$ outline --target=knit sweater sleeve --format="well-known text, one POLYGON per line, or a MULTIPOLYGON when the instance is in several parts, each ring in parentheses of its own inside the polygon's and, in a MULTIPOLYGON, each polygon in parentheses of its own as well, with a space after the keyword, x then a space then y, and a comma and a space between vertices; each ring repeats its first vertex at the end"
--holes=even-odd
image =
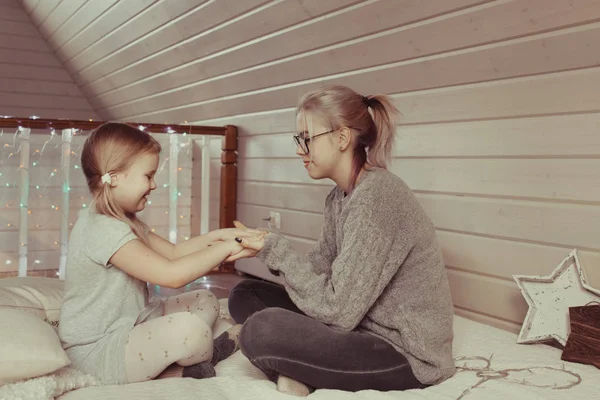
POLYGON ((350 331, 356 328, 398 270, 413 246, 413 235, 408 231, 405 219, 391 204, 384 202, 374 204, 370 201, 357 201, 352 204, 347 217, 343 224, 344 237, 337 256, 331 265, 331 273, 317 273, 310 258, 301 258, 291 247, 288 241, 279 235, 271 234, 267 235, 264 248, 257 255, 269 268, 280 271, 284 278, 287 291, 294 303, 309 316, 343 331, 350 331))
MULTIPOLYGON (((335 220, 329 211, 334 195, 334 189, 330 192, 325 201, 324 223, 318 239, 315 245, 304 255, 305 264, 310 266, 315 274, 322 274, 327 273, 330 269, 336 254, 335 235, 335 220)), ((277 276, 280 276, 279 268, 272 268, 267 264, 270 273, 277 276)), ((289 251, 294 251, 288 244, 289 251)), ((263 251, 263 256, 266 251, 263 251)))

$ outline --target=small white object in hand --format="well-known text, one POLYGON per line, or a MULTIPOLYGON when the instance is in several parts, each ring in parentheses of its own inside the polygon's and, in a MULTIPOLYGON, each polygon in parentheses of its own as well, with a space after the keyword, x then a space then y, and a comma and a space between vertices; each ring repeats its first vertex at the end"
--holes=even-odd
POLYGON ((107 184, 106 183, 110 184, 112 183, 112 179, 109 173, 105 173, 101 178, 103 184, 107 184))

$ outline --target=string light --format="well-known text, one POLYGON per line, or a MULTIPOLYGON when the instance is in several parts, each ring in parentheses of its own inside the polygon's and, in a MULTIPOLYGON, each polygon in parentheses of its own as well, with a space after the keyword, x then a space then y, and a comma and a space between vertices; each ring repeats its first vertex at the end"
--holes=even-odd
MULTIPOLYGON (((48 250, 56 249, 60 246, 59 237, 60 233, 52 222, 54 218, 47 218, 48 211, 59 213, 69 212, 71 218, 78 208, 88 208, 91 200, 85 181, 82 177, 80 157, 87 132, 72 132, 73 136, 78 133, 77 138, 73 138, 71 148, 67 154, 71 160, 69 167, 70 171, 70 178, 65 187, 61 177, 60 157, 61 151, 61 133, 50 127, 44 132, 38 131, 30 136, 30 200, 28 205, 18 201, 20 184, 18 171, 27 167, 19 163, 15 163, 14 158, 22 152, 19 129, 7 131, 5 136, 5 129, 0 129, 0 186, 6 190, 0 190, 0 205, 4 203, 7 211, 13 207, 22 209, 26 207, 26 214, 36 218, 30 222, 31 229, 49 236, 48 250), (70 211, 61 206, 60 194, 63 190, 68 193, 75 194, 71 199, 70 211), (76 186, 72 186, 74 181, 78 182, 76 186), (81 195, 85 190, 85 196, 81 195)), ((159 189, 154 192, 155 200, 162 199, 158 201, 148 200, 147 204, 159 208, 147 211, 145 215, 141 214, 142 219, 150 213, 170 214, 164 202, 174 195, 178 199, 192 194, 188 191, 177 190, 179 186, 189 188, 191 184, 191 170, 193 143, 194 138, 182 133, 177 133, 170 127, 165 131, 177 134, 177 163, 176 170, 178 174, 177 185, 170 185, 168 171, 165 166, 170 160, 168 152, 162 159, 156 178, 159 189)), ((189 229, 180 225, 189 215, 185 213, 179 215, 176 235, 181 241, 190 239, 189 229)), ((16 221, 5 222, 5 231, 15 231, 20 228, 16 221)), ((36 265, 43 270, 47 259, 30 260, 30 265, 36 265)), ((155 135, 165 147, 170 145, 167 136, 159 133, 155 135)), ((168 237, 167 227, 151 228, 152 232, 159 232, 168 237)), ((0 263, 14 264, 13 260, 5 257, 0 257, 0 263)), ((151 127, 139 125, 139 129, 148 131, 151 127)), ((69 221, 68 225, 71 229, 74 223, 69 221)), ((45 269, 55 269, 54 265, 45 269)))

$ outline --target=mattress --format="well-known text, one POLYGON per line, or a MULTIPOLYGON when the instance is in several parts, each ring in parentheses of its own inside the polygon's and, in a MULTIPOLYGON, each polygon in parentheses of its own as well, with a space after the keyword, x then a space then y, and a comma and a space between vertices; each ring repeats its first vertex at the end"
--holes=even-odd
MULTIPOLYGON (((568 398, 587 399, 600 398, 600 370, 591 366, 561 361, 561 350, 547 345, 525 345, 516 343, 517 335, 455 315, 454 329, 455 333, 454 350, 457 372, 453 377, 438 385, 424 389, 401 392, 380 392, 368 390, 354 393, 334 390, 318 390, 310 395, 310 399, 345 400, 363 399, 382 400, 404 399, 409 400, 441 399, 446 400, 506 399, 515 400, 555 400, 568 398)), ((87 387, 69 392, 59 398, 62 400, 129 399, 133 400, 176 399, 257 399, 290 399, 290 396, 277 392, 275 386, 238 351, 237 353, 217 366, 217 377, 205 380, 175 378, 118 386, 87 387)))

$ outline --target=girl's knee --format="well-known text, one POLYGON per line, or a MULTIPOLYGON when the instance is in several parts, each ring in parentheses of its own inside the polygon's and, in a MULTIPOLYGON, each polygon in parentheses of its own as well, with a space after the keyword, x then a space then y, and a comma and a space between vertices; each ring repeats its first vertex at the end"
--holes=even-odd
POLYGON ((198 289, 200 290, 196 290, 189 292, 188 291, 188 295, 193 296, 197 299, 201 300, 206 299, 216 299, 216 297, 210 290, 204 289, 198 289))
POLYGON ((185 350, 187 357, 183 359, 180 365, 191 365, 185 361, 190 360, 192 364, 198 362, 208 360, 212 357, 213 344, 211 327, 201 318, 191 313, 185 312, 180 312, 167 317, 171 318, 172 328, 171 339, 174 344, 181 344, 185 350))
POLYGON ((193 343, 196 338, 212 337, 212 329, 203 319, 189 312, 180 312, 167 316, 168 320, 167 324, 171 324, 170 329, 171 334, 180 338, 187 338, 186 343, 190 344, 193 343))

